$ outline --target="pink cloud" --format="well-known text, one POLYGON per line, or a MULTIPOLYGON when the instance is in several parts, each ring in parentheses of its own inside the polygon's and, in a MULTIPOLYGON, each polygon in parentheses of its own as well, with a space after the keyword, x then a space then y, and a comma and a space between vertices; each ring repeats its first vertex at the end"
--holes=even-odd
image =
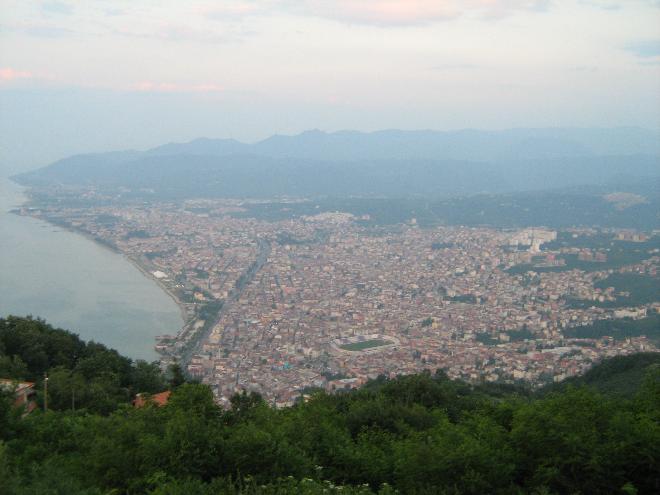
POLYGON ((224 91, 224 87, 214 84, 199 84, 201 85, 197 85, 190 87, 191 91, 198 92, 220 92, 224 91))
POLYGON ((428 24, 441 21, 453 20, 465 14, 474 13, 489 18, 497 18, 506 16, 518 11, 536 11, 545 10, 549 4, 550 0, 337 0, 333 1, 323 0, 297 0, 296 2, 283 0, 291 10, 299 13, 328 18, 351 23, 390 26, 400 26, 428 24))
POLYGON ((130 89, 143 92, 169 92, 174 91, 178 88, 174 84, 168 83, 156 83, 148 81, 144 81, 132 85, 130 89))
POLYGON ((142 92, 149 92, 172 93, 176 92, 189 93, 215 93, 224 91, 223 87, 213 83, 193 84, 183 84, 143 81, 129 87, 130 90, 142 92))
POLYGON ((365 24, 385 26, 398 26, 421 25, 456 19, 464 15, 473 14, 488 19, 505 17, 517 11, 539 11, 547 8, 551 0, 261 0, 257 1, 237 0, 218 5, 209 5, 196 9, 198 13, 209 19, 222 21, 278 12, 286 12, 306 16, 313 16, 356 24, 365 24))
POLYGON ((22 71, 14 69, 10 67, 0 68, 0 82, 8 82, 17 80, 22 79, 30 79, 34 77, 32 73, 27 71, 22 71))

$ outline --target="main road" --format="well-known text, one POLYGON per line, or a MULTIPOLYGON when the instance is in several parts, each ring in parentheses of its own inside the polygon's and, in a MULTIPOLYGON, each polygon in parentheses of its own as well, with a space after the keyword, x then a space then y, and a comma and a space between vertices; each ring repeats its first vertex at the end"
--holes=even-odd
POLYGON ((225 313, 240 297, 244 291, 246 286, 251 282, 266 262, 271 251, 271 245, 268 240, 261 238, 257 238, 257 242, 259 251, 255 259, 241 275, 237 280, 235 287, 231 289, 223 304, 210 325, 204 325, 203 330, 193 335, 189 341, 179 353, 178 360, 185 369, 194 355, 199 354, 202 344, 208 340, 213 330, 220 321, 225 313))

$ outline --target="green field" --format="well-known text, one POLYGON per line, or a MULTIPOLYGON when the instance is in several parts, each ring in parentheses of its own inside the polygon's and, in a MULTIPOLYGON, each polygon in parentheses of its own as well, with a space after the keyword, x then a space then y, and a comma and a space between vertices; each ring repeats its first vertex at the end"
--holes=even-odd
POLYGON ((360 351, 376 347, 392 344, 392 342, 388 340, 380 339, 373 339, 371 340, 363 341, 344 345, 340 346, 341 349, 349 351, 360 351))

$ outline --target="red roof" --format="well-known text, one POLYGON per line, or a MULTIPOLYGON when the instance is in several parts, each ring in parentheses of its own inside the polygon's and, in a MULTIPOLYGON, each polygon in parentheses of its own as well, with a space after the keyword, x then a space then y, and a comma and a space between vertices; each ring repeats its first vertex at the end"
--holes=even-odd
POLYGON ((163 392, 151 395, 147 394, 137 394, 135 399, 133 402, 134 407, 138 408, 143 407, 148 403, 153 403, 158 406, 163 406, 167 403, 172 392, 168 390, 163 392))

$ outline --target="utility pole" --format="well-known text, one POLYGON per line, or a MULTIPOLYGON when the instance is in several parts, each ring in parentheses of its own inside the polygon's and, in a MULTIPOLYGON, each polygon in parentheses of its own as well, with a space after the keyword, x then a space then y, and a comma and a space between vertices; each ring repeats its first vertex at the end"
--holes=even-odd
POLYGON ((48 407, 48 376, 46 372, 44 375, 44 411, 47 411, 48 407))

